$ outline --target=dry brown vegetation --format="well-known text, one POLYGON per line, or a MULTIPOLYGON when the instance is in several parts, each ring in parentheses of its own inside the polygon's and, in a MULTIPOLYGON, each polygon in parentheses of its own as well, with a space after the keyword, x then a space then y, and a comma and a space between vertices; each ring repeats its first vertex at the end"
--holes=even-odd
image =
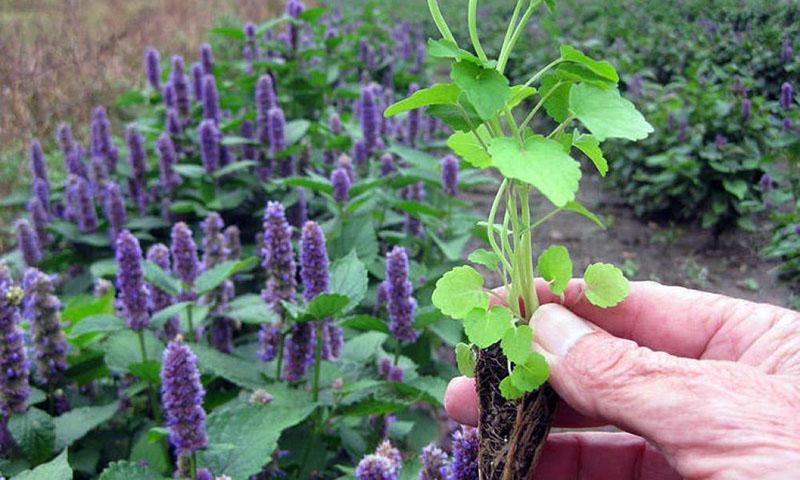
POLYGON ((143 81, 142 66, 142 52, 146 46, 153 45, 163 52, 162 58, 173 52, 195 57, 198 45, 206 38, 208 29, 226 17, 262 20, 271 12, 282 8, 283 0, 0 0, 0 50, 3 56, 0 66, 0 153, 4 154, 0 159, 0 195, 8 191, 8 180, 18 171, 8 152, 18 151, 33 134, 49 141, 54 128, 61 120, 86 125, 93 105, 110 103, 122 91, 143 81))

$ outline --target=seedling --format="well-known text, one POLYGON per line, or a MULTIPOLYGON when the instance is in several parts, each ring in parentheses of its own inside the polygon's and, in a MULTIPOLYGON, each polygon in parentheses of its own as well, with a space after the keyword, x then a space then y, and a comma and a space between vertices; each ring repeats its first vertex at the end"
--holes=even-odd
MULTIPOLYGON (((490 250, 478 249, 469 256, 469 262, 484 266, 501 277, 505 293, 489 290, 481 273, 471 266, 458 266, 438 280, 432 301, 444 314, 464 322, 464 330, 470 343, 456 346, 457 363, 463 375, 476 376, 480 405, 480 472, 484 480, 529 478, 549 428, 557 397, 546 383, 549 373, 545 358, 531 349, 535 331, 527 324, 540 304, 534 282, 535 274, 545 279, 551 292, 572 304, 583 298, 601 308, 613 307, 625 299, 630 287, 620 268, 606 263, 591 264, 583 274, 584 282, 577 288, 568 289, 574 268, 566 246, 550 245, 535 258, 533 236, 537 228, 561 211, 574 211, 600 224, 600 220, 576 200, 581 174, 580 163, 570 155, 573 147, 584 154, 604 177, 609 167, 600 145, 608 138, 642 140, 654 129, 616 87, 620 78, 611 64, 593 59, 569 45, 561 45, 560 56, 535 73, 523 84, 511 85, 504 72, 515 45, 533 14, 540 10, 541 0, 517 1, 498 58, 490 59, 482 47, 477 29, 477 0, 468 2, 468 27, 473 53, 458 45, 435 0, 428 0, 429 9, 442 38, 429 40, 429 55, 451 61, 450 82, 432 85, 391 106, 384 114, 389 116, 422 107, 455 130, 447 145, 466 162, 480 169, 494 168, 503 176, 485 226, 490 250), (532 192, 538 191, 547 201, 531 203, 532 192)), ((547 9, 554 10, 555 0, 546 0, 547 9)))

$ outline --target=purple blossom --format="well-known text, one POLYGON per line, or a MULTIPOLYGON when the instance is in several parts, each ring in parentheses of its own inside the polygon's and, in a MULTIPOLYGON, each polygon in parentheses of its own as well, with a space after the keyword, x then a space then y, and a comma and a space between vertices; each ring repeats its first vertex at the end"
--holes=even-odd
POLYGON ((742 99, 741 106, 741 118, 744 123, 748 122, 751 116, 752 112, 752 101, 746 97, 742 99))
POLYGON ((631 77, 631 81, 628 85, 628 90, 632 97, 640 97, 643 92, 643 79, 641 73, 636 73, 631 77))
POLYGON ((383 457, 388 459, 391 463, 395 471, 398 472, 402 466, 402 458, 400 453, 398 449, 393 446, 389 440, 383 440, 375 450, 375 454, 383 457))
POLYGON ((34 178, 32 184, 32 188, 33 196, 39 201, 45 212, 48 212, 50 207, 49 198, 49 185, 46 180, 39 178, 34 178))
POLYGON ((119 233, 116 242, 117 280, 116 284, 119 295, 119 306, 121 314, 126 318, 128 327, 136 331, 144 330, 149 324, 150 295, 144 281, 144 274, 142 262, 142 252, 138 240, 128 230, 124 230, 119 233))
POLYGON ((71 126, 67 123, 61 123, 57 128, 55 133, 56 139, 63 154, 66 155, 70 152, 75 148, 75 141, 72 133, 71 126))
POLYGON ((223 244, 226 255, 225 260, 239 260, 241 257, 241 248, 242 250, 240 231, 236 225, 228 226, 223 233, 224 239, 223 244))
POLYGON ((38 197, 32 197, 27 206, 32 226, 40 245, 44 246, 49 244, 54 240, 47 229, 49 218, 48 214, 38 197))
POLYGON ((178 55, 174 55, 171 62, 172 68, 170 75, 170 81, 175 91, 176 107, 181 117, 185 118, 188 117, 191 111, 191 102, 189 98, 189 88, 185 73, 184 61, 182 57, 178 55))
MULTIPOLYGON (((240 135, 244 138, 251 140, 255 140, 255 126, 253 122, 249 120, 246 120, 242 122, 240 129, 240 135)), ((243 160, 256 160, 257 156, 256 148, 252 145, 248 144, 242 144, 240 148, 241 156, 243 160)))
POLYGON ((93 113, 91 125, 91 151, 92 157, 100 157, 104 159, 106 163, 106 172, 111 173, 116 172, 118 152, 112 141, 111 134, 111 129, 105 108, 101 106, 97 106, 93 113))
POLYGON ((84 178, 72 175, 69 179, 67 188, 70 190, 67 195, 68 207, 76 216, 78 220, 80 230, 84 232, 93 232, 97 227, 98 221, 91 189, 90 185, 84 178))
POLYGON ((794 55, 791 41, 788 36, 784 38, 781 46, 781 50, 780 57, 781 63, 785 65, 791 62, 794 55))
MULTIPOLYGON (((183 126, 178 113, 176 109, 167 109, 166 124, 166 130, 173 142, 178 140, 178 138, 182 135, 183 131, 183 126)), ((179 146, 175 146, 176 152, 180 150, 179 146)))
MULTIPOLYGON (((414 146, 419 130, 421 114, 420 109, 413 109, 408 112, 407 121, 406 142, 410 145, 414 146)), ((409 86, 408 95, 411 95, 420 89, 419 85, 417 83, 413 83, 409 86)))
POLYGON ((322 358, 329 361, 333 361, 339 359, 341 356, 343 345, 343 329, 328 319, 323 320, 321 325, 323 337, 322 350, 321 354, 322 358))
POLYGON ((274 156, 286 149, 285 128, 285 119, 283 111, 281 108, 276 106, 271 108, 268 112, 268 135, 271 153, 274 156))
POLYGON ((365 140, 363 139, 359 139, 354 143, 352 151, 352 157, 357 165, 361 165, 365 163, 369 155, 369 149, 365 140))
POLYGON ((47 167, 42 147, 40 142, 35 138, 30 141, 30 168, 34 178, 41 180, 48 184, 47 171, 47 167))
POLYGON ((364 457, 359 463, 355 471, 355 476, 357 480, 397 480, 398 476, 392 465, 390 460, 384 457, 375 454, 371 454, 364 457))
POLYGON ((24 333, 20 325, 20 305, 24 296, 23 290, 19 287, 12 284, 10 277, 4 266, 0 264, 0 340, 0 394, 0 404, 6 413, 24 413, 26 409, 26 404, 30 391, 28 377, 28 364, 26 351, 24 343, 24 333))
POLYGON ((679 121, 678 128, 679 132, 678 133, 678 141, 681 142, 685 141, 687 137, 688 118, 686 116, 682 116, 679 121))
POLYGON ((346 203, 349 198, 349 193, 351 186, 351 182, 347 171, 344 168, 340 167, 334 170, 331 175, 331 182, 333 186, 333 197, 336 202, 341 203, 346 203))
POLYGON ((190 67, 190 74, 192 81, 191 83, 192 87, 192 92, 193 96, 196 101, 202 101, 203 97, 203 81, 204 73, 203 69, 202 64, 198 62, 194 62, 190 67))
POLYGON ((299 229, 303 226, 308 219, 308 215, 307 204, 305 194, 305 190, 302 188, 296 188, 294 191, 297 198, 296 202, 288 208, 287 216, 291 225, 299 229))
POLYGON ((478 480, 478 453, 479 449, 478 430, 474 428, 462 425, 461 430, 454 432, 452 439, 452 460, 450 465, 451 471, 451 480, 478 480))
POLYGON ((192 286, 198 274, 199 268, 199 264, 196 245, 192 236, 192 232, 185 223, 179 222, 173 226, 171 234, 171 250, 173 262, 173 270, 176 276, 188 286, 192 286))
POLYGON ((169 439, 179 455, 188 456, 207 446, 208 442, 205 431, 205 414, 202 403, 205 392, 200 381, 200 376, 197 366, 197 358, 187 346, 177 342, 170 342, 164 352, 161 374, 162 383, 161 392, 161 398, 167 427, 170 431, 169 439))
POLYGON ((329 119, 329 127, 332 134, 336 135, 340 135, 342 132, 342 124, 340 116, 337 112, 333 112, 329 119))
POLYGON ((177 96, 176 91, 174 86, 170 81, 164 84, 162 91, 162 97, 163 103, 168 110, 177 109, 177 96))
POLYGON ((360 120, 363 136, 368 152, 371 152, 376 146, 379 134, 379 115, 373 88, 371 85, 362 87, 360 101, 360 120))
POLYGON ((67 173, 71 175, 79 176, 84 178, 88 178, 88 173, 83 161, 83 149, 77 145, 65 154, 64 161, 67 173))
POLYGON ((380 159, 381 164, 380 167, 380 174, 382 177, 391 174, 395 170, 394 165, 394 160, 392 154, 388 153, 382 155, 380 159))
POLYGON ((95 192, 101 192, 109 178, 109 175, 107 171, 107 166, 105 160, 101 157, 96 156, 91 158, 90 165, 90 178, 94 193, 95 192))
POLYGON ((728 139, 723 134, 717 133, 715 137, 714 143, 716 148, 719 149, 728 144, 728 139))
POLYGON ((200 47, 200 54, 203 71, 205 75, 209 75, 213 74, 213 64, 214 64, 212 48, 209 43, 203 43, 200 47))
POLYGON ((760 188, 763 193, 769 193, 773 186, 773 179, 768 173, 764 173, 761 178, 759 182, 760 188))
POLYGON ((281 333, 280 330, 280 326, 274 323, 267 324, 263 324, 258 333, 259 348, 258 353, 258 357, 264 362, 268 362, 274 360, 277 356, 281 333))
POLYGON ((256 31, 256 25, 252 22, 248 22, 243 26, 243 31, 247 40, 247 41, 251 42, 255 41, 256 31))
POLYGON ((222 232, 224 228, 224 223, 220 215, 215 212, 210 212, 201 224, 203 235, 202 245, 203 249, 203 255, 202 259, 204 270, 210 269, 225 260, 227 255, 224 249, 224 238, 222 232))
POLYGON ((103 197, 103 210, 109 225, 109 233, 112 239, 116 239, 121 231, 126 221, 126 210, 123 196, 120 188, 118 184, 110 181, 105 188, 105 193, 103 197))
POLYGON ((449 480, 449 460, 447 455, 444 451, 432 444, 422 448, 421 458, 422 468, 419 474, 419 480, 449 480))
POLYGON ((308 302, 321 293, 327 292, 329 288, 329 274, 328 270, 329 264, 324 235, 321 228, 316 222, 308 221, 303 228, 300 243, 300 276, 304 286, 303 295, 303 301, 308 302))
POLYGON ((25 220, 20 219, 15 223, 16 229, 17 245, 21 252, 24 261, 27 266, 34 266, 42 260, 42 253, 40 241, 35 230, 32 229, 29 223, 25 220))
POLYGON ((126 141, 128 149, 128 162, 131 168, 132 176, 140 182, 144 182, 146 176, 147 170, 146 154, 144 146, 144 140, 142 135, 137 128, 131 126, 126 129, 126 141))
MULTIPOLYGON (((233 352, 233 333, 234 325, 231 319, 223 317, 218 317, 213 320, 211 327, 209 343, 218 351, 224 353, 229 353, 233 352)), ((226 288, 232 288, 233 284, 229 280, 222 284, 226 288)))
POLYGON ((408 258, 406 250, 402 247, 397 246, 387 255, 386 264, 387 304, 390 322, 389 328, 393 335, 401 342, 414 342, 420 334, 412 328, 415 317, 416 301, 412 296, 413 290, 412 284, 408 279, 408 258))
POLYGON ((30 322, 37 380, 42 384, 52 388, 60 385, 64 382, 67 365, 66 357, 67 345, 61 326, 60 312, 61 304, 56 296, 51 277, 31 267, 25 273, 23 280, 23 288, 25 292, 24 307, 24 317, 30 322))
POLYGON ((159 158, 159 186, 168 193, 181 184, 181 177, 175 172, 174 167, 177 163, 177 155, 174 144, 168 133, 162 133, 156 141, 156 148, 159 158))
POLYGON ((219 167, 220 143, 220 133, 214 120, 206 119, 199 124, 198 133, 202 162, 205 169, 206 173, 211 174, 219 167))
POLYGON ((290 335, 285 342, 283 378, 288 381, 297 381, 303 378, 314 361, 315 350, 316 346, 316 323, 309 321, 292 324, 290 331, 290 335))
POLYGON ((380 360, 379 365, 379 372, 382 378, 387 381, 392 382, 402 382, 404 376, 404 372, 403 368, 399 366, 394 364, 390 358, 385 357, 380 360))
POLYGON ((782 125, 784 130, 791 130, 793 126, 793 122, 791 117, 785 117, 782 121, 782 125))
POLYGON ((442 188, 447 195, 456 196, 458 192, 458 184, 459 162, 458 158, 451 154, 445 156, 441 161, 442 172, 441 175, 442 188))
POLYGON ((262 292, 262 297, 277 313, 281 314, 280 301, 294 302, 296 293, 296 268, 291 240, 293 231, 287 222, 283 206, 277 202, 268 202, 263 220, 263 246, 261 250, 262 263, 267 279, 266 288, 262 292))
POLYGON ((781 107, 785 110, 789 110, 792 106, 793 100, 794 95, 793 86, 790 82, 786 82, 781 85, 780 103, 781 107))
MULTIPOLYGON (((165 272, 169 272, 171 268, 170 252, 167 246, 159 243, 151 246, 147 251, 147 260, 152 263, 158 266, 165 272)), ((150 293, 152 312, 158 312, 174 304, 175 300, 173 296, 159 288, 155 285, 148 283, 147 287, 150 293)), ((180 318, 176 315, 168 319, 164 326, 164 334, 167 339, 172 340, 180 333, 180 318)))
POLYGON ((208 74, 203 77, 203 118, 213 120, 217 125, 220 120, 220 115, 219 96, 216 84, 215 77, 212 75, 208 74))
POLYGON ((148 47, 145 52, 144 59, 144 63, 145 77, 152 88, 158 90, 160 86, 161 71, 160 70, 160 56, 159 51, 152 47, 148 47))
POLYGON ((386 304, 388 300, 388 286, 385 280, 378 285, 376 292, 376 299, 374 307, 374 313, 377 317, 386 304))
POLYGON ((258 137, 262 143, 266 143, 270 141, 269 117, 269 113, 272 108, 278 107, 277 99, 275 92, 273 79, 269 74, 265 74, 258 79, 255 89, 255 98, 257 115, 256 117, 258 137))
POLYGON ((347 174, 351 184, 355 182, 356 178, 352 160, 348 155, 342 154, 338 160, 338 168, 343 169, 347 174))

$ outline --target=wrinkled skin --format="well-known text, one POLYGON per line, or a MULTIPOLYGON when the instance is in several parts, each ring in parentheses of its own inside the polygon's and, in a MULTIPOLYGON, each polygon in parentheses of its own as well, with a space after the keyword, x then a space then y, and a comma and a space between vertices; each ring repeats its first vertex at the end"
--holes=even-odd
MULTIPOLYGON (((800 314, 789 310, 676 287, 667 287, 649 282, 632 283, 630 296, 620 306, 604 310, 592 306, 580 295, 582 282, 573 281, 565 294, 569 309, 553 303, 558 301, 541 282, 537 285, 543 305, 534 315, 535 349, 546 356, 551 366, 551 383, 563 400, 556 415, 556 426, 569 427, 615 426, 624 432, 575 432, 550 434, 535 478, 559 480, 668 480, 795 479, 800 478, 800 314)), ((456 421, 476 426, 478 416, 474 380, 462 377, 451 380, 445 399, 447 411, 456 421)))

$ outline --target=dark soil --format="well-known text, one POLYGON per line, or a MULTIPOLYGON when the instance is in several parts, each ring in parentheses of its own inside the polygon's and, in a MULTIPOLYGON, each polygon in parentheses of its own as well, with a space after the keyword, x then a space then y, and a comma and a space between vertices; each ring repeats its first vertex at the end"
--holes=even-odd
MULTIPOLYGON (((789 284, 779 280, 774 272, 779 263, 759 257, 758 250, 766 238, 762 235, 735 231, 723 234, 714 247, 711 232, 696 225, 673 225, 644 221, 636 217, 633 212, 611 189, 605 181, 595 175, 586 175, 582 180, 578 199, 591 211, 598 215, 608 227, 605 231, 588 219, 571 212, 560 212, 534 232, 535 251, 540 251, 550 244, 563 244, 569 248, 573 261, 575 276, 580 276, 587 264, 601 261, 613 263, 623 268, 627 277, 633 280, 653 280, 668 285, 678 285, 781 306, 791 306, 792 296, 789 284)), ((470 194, 469 200, 475 203, 477 208, 488 215, 496 187, 488 186, 470 194)), ((534 217, 541 217, 553 208, 546 200, 536 196, 532 205, 534 217)), ((473 247, 486 247, 477 243, 473 247)), ((498 223, 503 218, 498 214, 498 223)))
POLYGON ((499 343, 479 352, 476 367, 476 375, 480 408, 479 433, 479 459, 480 479, 485 480, 523 480, 529 478, 537 462, 552 422, 558 397, 550 386, 546 384, 536 391, 526 394, 521 400, 509 401, 503 398, 498 387, 499 383, 508 374, 506 357, 502 353, 499 343))

